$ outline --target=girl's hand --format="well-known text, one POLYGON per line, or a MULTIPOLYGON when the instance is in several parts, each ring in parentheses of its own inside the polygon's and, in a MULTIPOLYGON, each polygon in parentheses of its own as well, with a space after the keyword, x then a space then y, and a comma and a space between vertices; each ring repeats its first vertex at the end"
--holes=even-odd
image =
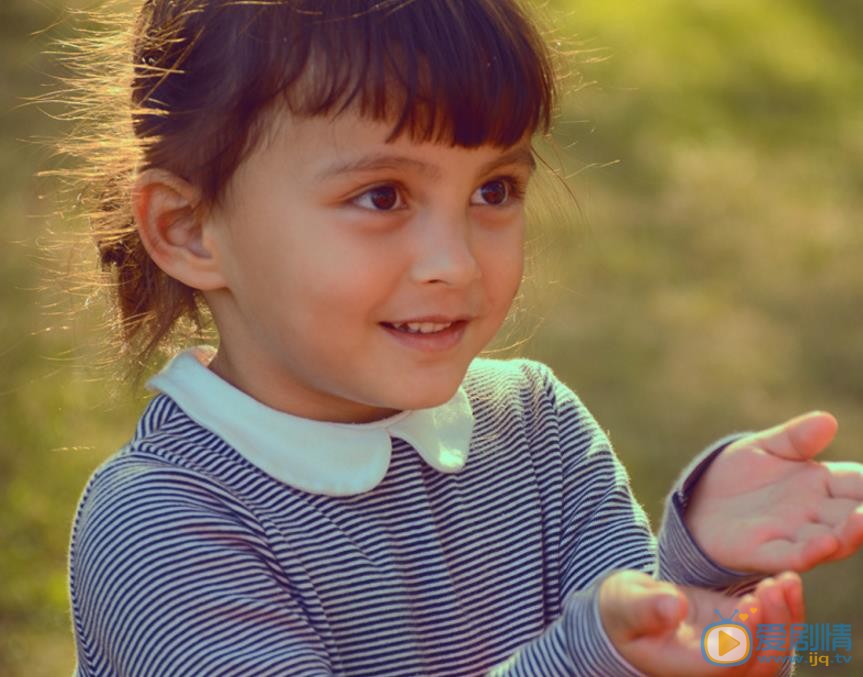
POLYGON ((850 462, 818 462, 812 459, 832 441, 838 424, 830 413, 812 412, 795 418, 775 427, 745 437, 728 446, 715 458, 696 486, 685 516, 686 523, 701 548, 718 564, 741 571, 771 573, 787 570, 806 571, 820 563, 849 557, 863 545, 863 464, 850 462))
POLYGON ((737 598, 706 590, 679 586, 654 579, 638 571, 619 571, 602 581, 599 593, 600 614, 607 633, 621 655, 635 667, 649 675, 692 677, 716 675, 727 677, 757 677, 777 674, 780 664, 774 661, 762 662, 758 658, 785 655, 789 652, 769 651, 754 651, 758 644, 756 628, 758 624, 780 624, 803 623, 804 615, 801 579, 796 573, 788 572, 776 578, 768 578, 761 581, 753 594, 737 598), (702 654, 702 634, 705 627, 720 622, 716 609, 726 618, 730 618, 736 608, 749 618, 735 616, 733 622, 748 626, 752 640, 752 654, 747 661, 737 666, 718 666, 707 661, 702 654))

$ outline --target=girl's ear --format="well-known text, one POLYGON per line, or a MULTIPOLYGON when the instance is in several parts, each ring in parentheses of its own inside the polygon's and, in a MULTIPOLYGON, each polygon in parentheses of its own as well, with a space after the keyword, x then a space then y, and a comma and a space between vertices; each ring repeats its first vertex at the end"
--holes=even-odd
POLYGON ((200 191, 193 185, 168 171, 160 169, 148 169, 138 175, 133 188, 132 199, 134 218, 142 243, 152 259, 165 273, 190 287, 204 291, 219 289, 226 285, 213 244, 205 235, 204 221, 205 217, 200 209, 200 191))

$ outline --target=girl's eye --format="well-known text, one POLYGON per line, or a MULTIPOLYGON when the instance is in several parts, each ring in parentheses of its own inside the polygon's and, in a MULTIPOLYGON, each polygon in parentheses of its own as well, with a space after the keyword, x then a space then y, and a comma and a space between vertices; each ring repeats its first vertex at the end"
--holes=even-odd
MULTIPOLYGON (((471 205, 503 207, 524 197, 524 190, 520 181, 512 177, 502 177, 488 181, 478 188, 471 197, 471 205)), ((394 184, 382 184, 368 190, 352 200, 353 204, 372 211, 387 212, 405 208, 406 204, 399 186, 394 184)))
POLYGON ((397 208, 403 207, 404 203, 397 187, 392 185, 382 185, 372 188, 359 196, 353 201, 360 206, 375 211, 391 211, 397 208))
POLYGON ((522 197, 523 192, 517 180, 510 178, 498 178, 487 182, 478 188, 471 200, 471 204, 487 205, 492 206, 502 206, 507 204, 522 197))

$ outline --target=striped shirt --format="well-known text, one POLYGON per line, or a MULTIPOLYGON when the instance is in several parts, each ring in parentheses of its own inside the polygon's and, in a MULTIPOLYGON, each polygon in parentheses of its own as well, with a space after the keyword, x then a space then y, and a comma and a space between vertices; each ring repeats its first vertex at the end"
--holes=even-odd
POLYGON ((85 489, 72 527, 70 581, 79 675, 480 675, 640 675, 619 655, 605 633, 597 611, 597 582, 614 569, 636 569, 676 582, 726 589, 745 578, 706 559, 683 524, 682 512, 693 483, 730 437, 705 450, 682 476, 670 496, 658 541, 630 488, 629 479, 601 428, 575 394, 543 364, 529 359, 474 359, 455 399, 440 409, 399 414, 383 426, 316 423, 274 411, 242 394, 184 352, 155 381, 160 391, 147 405, 131 441, 96 470, 85 489))

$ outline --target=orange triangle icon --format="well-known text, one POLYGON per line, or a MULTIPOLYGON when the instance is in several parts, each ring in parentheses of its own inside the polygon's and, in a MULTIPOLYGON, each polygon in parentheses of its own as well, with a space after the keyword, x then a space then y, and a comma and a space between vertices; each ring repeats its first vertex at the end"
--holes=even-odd
POLYGON ((740 645, 740 641, 736 639, 727 633, 719 629, 718 636, 718 652, 720 657, 724 655, 735 648, 740 645))

